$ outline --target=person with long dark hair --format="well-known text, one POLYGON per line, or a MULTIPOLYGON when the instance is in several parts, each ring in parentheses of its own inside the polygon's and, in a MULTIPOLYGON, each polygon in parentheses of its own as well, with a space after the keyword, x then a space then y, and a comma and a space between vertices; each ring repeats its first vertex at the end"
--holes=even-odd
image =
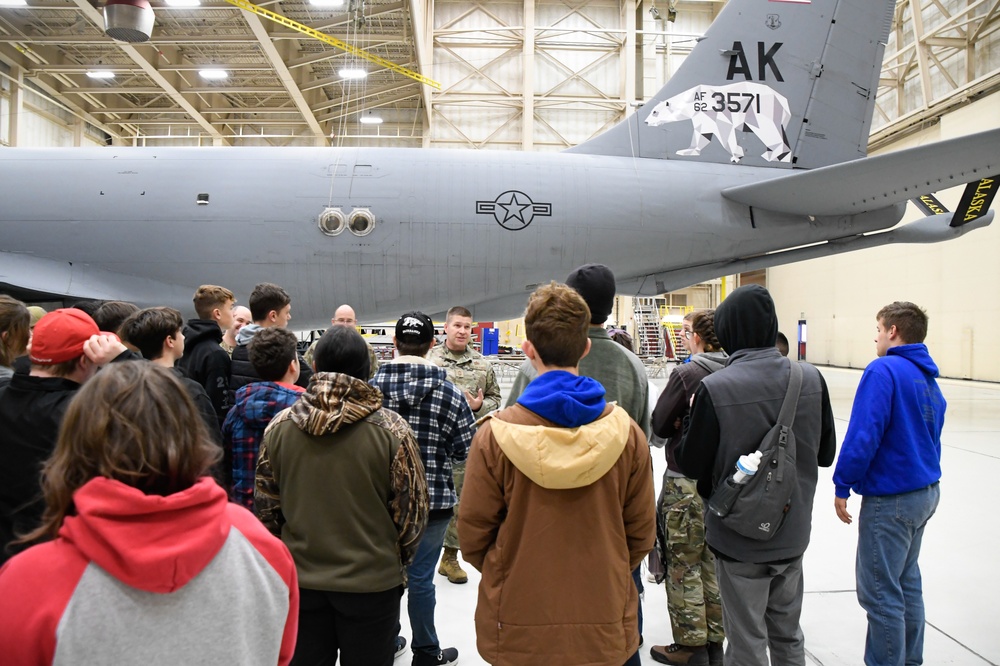
POLYGON ((222 454, 209 437, 186 390, 169 370, 149 363, 129 362, 110 365, 85 384, 68 405, 55 451, 43 467, 42 486, 46 506, 40 526, 20 539, 33 545, 0 568, 0 651, 7 666, 60 663, 140 663, 145 665, 191 663, 284 664, 291 660, 297 631, 298 589, 294 565, 287 548, 242 507, 228 503, 226 492, 206 473, 222 454))
POLYGON ((5 386, 9 383, 14 371, 12 366, 14 359, 24 354, 30 337, 31 321, 31 316, 25 304, 18 300, 6 295, 0 295, 0 387, 5 386))

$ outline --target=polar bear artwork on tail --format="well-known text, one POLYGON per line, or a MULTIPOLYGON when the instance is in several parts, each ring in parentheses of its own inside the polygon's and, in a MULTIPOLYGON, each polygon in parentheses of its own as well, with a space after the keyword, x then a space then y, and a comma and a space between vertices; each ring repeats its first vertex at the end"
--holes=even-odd
POLYGON ((751 131, 768 149, 761 155, 766 161, 791 162, 791 151, 785 131, 791 116, 786 98, 765 85, 751 82, 741 82, 720 86, 700 85, 678 94, 656 105, 644 122, 653 127, 689 119, 693 122, 692 142, 688 148, 677 151, 677 155, 698 156, 710 143, 713 136, 718 138, 729 153, 732 162, 738 162, 744 157, 744 151, 737 141, 737 131, 751 131))

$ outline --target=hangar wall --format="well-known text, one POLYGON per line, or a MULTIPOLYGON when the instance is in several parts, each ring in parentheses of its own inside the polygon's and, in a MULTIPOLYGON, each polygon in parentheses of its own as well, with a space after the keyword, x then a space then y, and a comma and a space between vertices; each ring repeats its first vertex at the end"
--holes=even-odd
MULTIPOLYGON (((1000 305, 995 294, 1000 281, 1000 222, 995 221, 988 227, 954 240, 936 244, 888 246, 769 269, 767 282, 777 307, 780 327, 794 345, 797 321, 803 317, 808 323, 807 360, 816 364, 862 368, 874 358, 875 313, 885 304, 898 300, 911 301, 926 309, 930 320, 927 344, 944 377, 1000 382, 1000 305)), ((996 93, 942 117, 939 123, 902 139, 881 152, 902 149, 1000 127, 1000 93, 996 93)), ((936 195, 951 211, 956 208, 965 186, 944 191, 936 195)), ((912 203, 908 208, 904 222, 922 217, 912 203)))

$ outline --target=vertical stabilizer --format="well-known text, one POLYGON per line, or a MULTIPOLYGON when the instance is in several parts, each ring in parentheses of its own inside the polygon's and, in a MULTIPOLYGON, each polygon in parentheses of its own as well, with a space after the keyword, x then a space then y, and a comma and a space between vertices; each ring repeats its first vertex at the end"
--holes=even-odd
POLYGON ((660 91, 637 112, 607 132, 576 147, 569 152, 752 165, 785 168, 813 168, 865 157, 885 44, 891 25, 895 0, 730 0, 675 74, 660 91))

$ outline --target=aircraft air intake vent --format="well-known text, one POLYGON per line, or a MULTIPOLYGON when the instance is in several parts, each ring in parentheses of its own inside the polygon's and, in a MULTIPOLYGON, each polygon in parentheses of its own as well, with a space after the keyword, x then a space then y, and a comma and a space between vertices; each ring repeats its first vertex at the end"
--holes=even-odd
POLYGON ((357 236, 362 237, 367 235, 373 231, 375 224, 375 220, 374 216, 368 208, 359 208, 353 210, 350 218, 349 225, 351 232, 357 236))
POLYGON ((344 229, 346 225, 346 218, 343 212, 338 208, 326 208, 320 215, 318 219, 318 225, 320 230, 325 234, 329 236, 335 236, 341 233, 344 229))

